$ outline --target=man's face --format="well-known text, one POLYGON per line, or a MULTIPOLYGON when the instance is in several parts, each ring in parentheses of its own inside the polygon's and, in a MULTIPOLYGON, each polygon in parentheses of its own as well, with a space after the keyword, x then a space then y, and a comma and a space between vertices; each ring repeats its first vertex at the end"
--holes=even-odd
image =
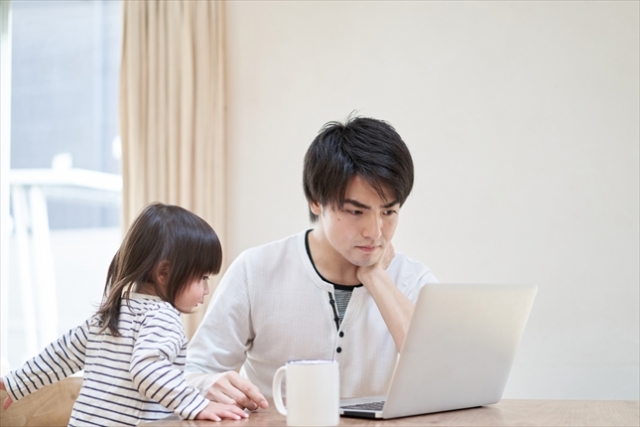
POLYGON ((339 263, 344 262, 341 258, 356 266, 364 267, 372 265, 378 260, 393 237, 397 226, 400 206, 397 202, 388 197, 386 201, 381 198, 373 187, 359 177, 354 175, 347 186, 345 194, 345 202, 342 207, 322 206, 318 204, 312 204, 311 209, 318 217, 318 231, 322 232, 324 243, 322 247, 328 257, 339 263))

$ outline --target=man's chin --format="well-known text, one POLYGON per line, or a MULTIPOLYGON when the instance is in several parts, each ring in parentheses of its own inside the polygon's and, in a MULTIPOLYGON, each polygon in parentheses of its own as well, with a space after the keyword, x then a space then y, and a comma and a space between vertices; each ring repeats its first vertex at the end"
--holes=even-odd
POLYGON ((354 266, 359 267, 369 267, 375 264, 377 260, 378 259, 376 259, 372 257, 361 257, 359 258, 350 260, 350 261, 354 266))

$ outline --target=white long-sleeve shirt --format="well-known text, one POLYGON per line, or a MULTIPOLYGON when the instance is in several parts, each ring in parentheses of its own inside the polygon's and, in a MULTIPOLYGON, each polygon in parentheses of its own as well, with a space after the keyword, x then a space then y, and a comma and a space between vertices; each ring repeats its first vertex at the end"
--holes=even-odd
POLYGON ((115 337, 109 331, 99 332, 98 319, 94 316, 46 347, 43 352, 29 361, 21 368, 8 374, 4 379, 8 393, 15 401, 43 387, 84 369, 83 381, 79 395, 73 407, 69 425, 110 425, 136 425, 140 422, 160 419, 175 413, 183 418, 192 419, 210 403, 199 392, 186 384, 183 371, 185 362, 187 342, 179 312, 172 305, 153 296, 131 293, 130 308, 123 300, 118 326, 121 336, 115 337))
MULTIPOLYGON (((306 231, 279 241, 244 251, 229 267, 216 291, 203 320, 188 347, 185 373, 188 383, 204 392, 225 371, 241 369, 241 374, 255 384, 266 397, 272 397, 272 379, 276 369, 292 359, 323 359, 338 360, 340 369, 341 398, 385 394, 397 359, 397 351, 392 337, 372 297, 363 286, 354 289, 339 331, 336 327, 329 293, 333 294, 333 286, 318 275, 307 253, 305 245, 306 231)), ((414 304, 422 285, 438 281, 426 266, 397 252, 387 271, 395 284, 414 304)))

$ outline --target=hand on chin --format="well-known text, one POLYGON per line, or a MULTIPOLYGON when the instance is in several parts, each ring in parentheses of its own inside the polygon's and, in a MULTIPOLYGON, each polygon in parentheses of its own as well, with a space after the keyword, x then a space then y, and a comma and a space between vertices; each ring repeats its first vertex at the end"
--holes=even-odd
POLYGON ((377 250, 372 253, 370 257, 361 258, 361 263, 357 264, 356 275, 363 285, 366 280, 362 280, 364 276, 375 271, 376 269, 380 269, 380 271, 386 270, 395 256, 395 251, 392 243, 388 243, 381 251, 377 250), (375 252, 380 252, 379 255, 375 252))

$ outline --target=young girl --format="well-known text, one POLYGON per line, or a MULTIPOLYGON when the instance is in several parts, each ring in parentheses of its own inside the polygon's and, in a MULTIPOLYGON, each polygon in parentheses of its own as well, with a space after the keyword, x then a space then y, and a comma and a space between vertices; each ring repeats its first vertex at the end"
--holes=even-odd
POLYGON ((0 388, 7 391, 9 396, 4 403, 5 410, 12 402, 84 369, 83 383, 68 425, 136 425, 141 422, 164 418, 174 413, 185 419, 205 419, 219 421, 223 418, 236 419, 247 418, 247 414, 236 406, 210 402, 185 383, 183 376, 187 342, 180 316, 193 310, 209 291, 207 277, 220 271, 222 257, 221 247, 216 233, 202 218, 180 207, 157 203, 147 206, 134 222, 109 266, 102 304, 95 315, 45 348, 43 352, 0 380, 0 388))

